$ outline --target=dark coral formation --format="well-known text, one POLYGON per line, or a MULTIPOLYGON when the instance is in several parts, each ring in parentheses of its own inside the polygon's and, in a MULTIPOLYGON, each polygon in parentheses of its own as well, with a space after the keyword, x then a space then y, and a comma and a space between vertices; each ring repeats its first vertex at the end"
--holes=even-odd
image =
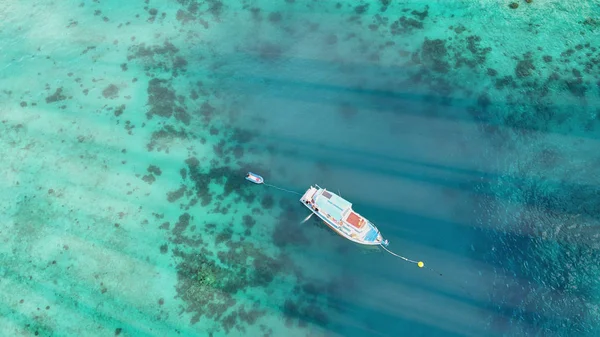
POLYGON ((358 5, 355 7, 354 8, 355 13, 359 15, 361 15, 367 12, 369 8, 369 4, 361 4, 363 5, 358 5))
POLYGON ((113 99, 118 98, 119 90, 119 89, 116 85, 112 84, 111 84, 105 88, 102 92, 103 97, 109 99, 113 99))
POLYGON ((381 6, 380 12, 385 12, 387 10, 391 3, 391 0, 380 0, 381 6))
POLYGON ((148 172, 153 174, 157 176, 160 176, 162 173, 161 169, 158 167, 154 165, 150 165, 147 169, 148 172))
POLYGON ((187 189, 185 185, 182 185, 179 189, 167 193, 167 200, 171 203, 176 201, 183 197, 187 189))
POLYGON ((423 65, 432 71, 442 73, 446 73, 449 71, 450 67, 449 63, 445 60, 447 54, 447 50, 444 41, 439 39, 433 40, 425 39, 422 46, 421 51, 421 60, 423 65))
POLYGON ((515 75, 519 78, 528 77, 526 76, 531 76, 534 70, 535 70, 535 66, 534 66, 531 53, 526 53, 523 59, 519 60, 516 66, 515 71, 515 75))
POLYGON ((52 103, 65 100, 67 99, 67 96, 63 95, 63 88, 61 87, 62 88, 57 88, 53 94, 45 98, 46 103, 52 103))
POLYGON ((170 69, 173 76, 176 77, 182 73, 186 72, 188 61, 177 54, 180 50, 171 43, 165 40, 162 45, 146 46, 146 44, 142 44, 134 46, 129 49, 128 61, 138 60, 143 64, 144 69, 148 71, 170 69))
MULTIPOLYGON (((179 282, 177 288, 178 296, 182 298, 188 305, 185 310, 193 314, 191 321, 195 324, 201 317, 207 317, 220 322, 224 330, 228 332, 234 328, 240 331, 244 330, 241 323, 254 324, 265 312, 257 307, 249 308, 235 303, 234 295, 253 287, 267 287, 277 275, 293 272, 290 262, 286 256, 270 257, 251 244, 224 240, 220 244, 225 244, 229 250, 217 252, 217 256, 220 262, 218 264, 206 255, 197 253, 187 254, 177 249, 173 251, 174 255, 180 259, 178 266, 178 276, 179 282), (230 310, 235 307, 233 314, 223 315, 230 310)), ((185 229, 178 229, 179 233, 185 229)))
POLYGON ((154 175, 150 174, 148 175, 144 175, 142 178, 142 180, 148 183, 148 184, 152 184, 156 179, 154 175))
POLYGON ((177 0, 178 3, 185 7, 185 9, 178 9, 176 16, 177 20, 184 24, 191 22, 197 22, 201 24, 207 29, 209 26, 208 22, 202 19, 207 14, 218 20, 219 20, 225 7, 223 2, 219 0, 208 0, 204 1, 192 0, 177 0))
POLYGON ((593 131, 598 121, 588 113, 578 116, 572 116, 571 112, 557 107, 553 103, 557 92, 567 92, 581 102, 582 109, 586 109, 590 96, 597 96, 600 86, 592 79, 600 73, 600 51, 590 43, 583 43, 567 48, 559 57, 545 54, 542 47, 514 57, 514 70, 509 72, 488 66, 488 56, 492 49, 478 36, 472 35, 467 27, 449 27, 457 34, 451 39, 433 39, 425 38, 420 49, 411 53, 402 53, 410 55, 409 64, 416 66, 409 85, 419 84, 427 86, 433 96, 439 97, 439 103, 443 105, 449 104, 455 95, 471 97, 477 103, 467 109, 475 120, 486 125, 481 126, 491 138, 500 137, 506 138, 506 134, 497 126, 505 125, 524 135, 533 130, 546 131, 556 128, 568 121, 580 124, 572 124, 571 128, 593 131), (493 77, 493 88, 484 88, 480 91, 462 85, 461 79, 456 78, 453 71, 466 67, 474 73, 493 77), (508 102, 501 106, 496 106, 490 97, 498 97, 498 101, 508 102), (578 63, 576 67, 572 66, 573 62, 578 63))
POLYGON ((248 170, 245 164, 243 168, 233 169, 230 167, 211 167, 201 166, 199 159, 192 157, 186 160, 188 173, 187 175, 194 185, 196 197, 201 200, 201 204, 205 206, 209 204, 213 198, 208 189, 209 184, 213 181, 224 185, 224 192, 222 197, 226 197, 232 193, 237 194, 240 198, 249 203, 253 201, 256 195, 249 190, 245 180, 239 178, 244 176, 248 170))
POLYGON ((173 253, 182 260, 177 264, 179 284, 178 282, 177 290, 179 297, 189 305, 185 311, 194 313, 192 319, 192 323, 196 322, 203 316, 214 319, 222 317, 225 312, 236 303, 232 295, 232 291, 236 291, 240 286, 241 279, 234 273, 230 272, 226 269, 219 266, 214 262, 202 254, 196 254, 190 255, 175 249, 173 253))
MULTIPOLYGON (((426 5, 423 11, 412 10, 409 14, 413 17, 405 16, 401 16, 398 20, 393 22, 390 27, 390 33, 393 35, 403 35, 411 33, 414 30, 422 30, 424 27, 424 22, 428 15, 429 7, 430 6, 426 5)), ((386 10, 389 3, 384 3, 383 5, 386 10)), ((401 11, 406 12, 411 10, 406 8, 401 11)))
POLYGON ((413 29, 423 29, 423 23, 415 19, 411 18, 407 18, 406 16, 402 16, 390 26, 390 32, 394 35, 401 35, 410 33, 413 29))
POLYGON ((119 117, 120 116, 124 113, 126 106, 125 104, 122 104, 115 109, 114 114, 115 117, 119 117))
POLYGON ((469 53, 456 53, 455 56, 457 60, 456 64, 459 66, 464 64, 471 68, 476 68, 476 67, 484 64, 487 60, 487 54, 492 51, 491 47, 481 47, 481 39, 479 36, 471 35, 466 37, 466 46, 469 53))
POLYGON ((571 111, 567 111, 558 107, 554 104, 555 97, 551 96, 551 92, 566 92, 582 102, 581 108, 585 110, 587 106, 586 100, 593 85, 591 78, 600 73, 600 53, 589 43, 577 45, 562 52, 558 59, 548 55, 537 55, 532 52, 525 53, 522 58, 518 59, 515 66, 515 76, 507 75, 498 77, 495 84, 495 89, 507 91, 506 100, 513 109, 504 109, 493 112, 503 115, 495 116, 490 116, 490 119, 500 119, 506 125, 525 134, 530 130, 548 131, 559 127, 569 120, 572 128, 577 128, 587 131, 593 131, 596 124, 596 119, 583 116, 572 115, 571 111), (568 65, 573 59, 582 59, 581 63, 582 69, 578 69, 568 65), (511 93, 510 89, 520 89, 523 94, 518 97, 511 93))
POLYGON ((170 240, 173 243, 179 245, 183 245, 191 247, 199 247, 203 242, 202 237, 197 233, 192 233, 193 231, 189 226, 191 220, 192 222, 191 216, 187 213, 183 213, 185 214, 180 215, 178 220, 175 224, 172 230, 172 236, 170 240))
MULTIPOLYGON (((482 47, 480 37, 473 35, 458 35, 467 30, 465 29, 457 32, 457 37, 452 40, 432 39, 425 38, 420 49, 410 54, 412 63, 420 65, 411 79, 416 83, 423 84, 428 84, 431 91, 444 97, 451 98, 453 90, 462 90, 470 93, 470 89, 461 87, 461 84, 450 83, 451 76, 447 78, 441 76, 449 73, 450 71, 466 67, 473 69, 477 69, 485 65, 487 58, 487 54, 491 51, 490 47, 482 47)), ((496 76, 497 71, 489 69, 490 76, 496 76)))
POLYGON ((155 78, 148 82, 148 104, 150 108, 146 114, 148 119, 150 119, 155 115, 167 118, 171 117, 176 107, 176 96, 174 91, 169 86, 169 82, 155 78))
MULTIPOLYGON (((221 166, 201 165, 200 161, 194 157, 190 157, 185 161, 188 173, 186 175, 191 181, 194 186, 196 197, 201 200, 202 205, 208 205, 213 197, 209 194, 208 186, 212 181, 224 185, 224 192, 221 198, 227 197, 234 192, 240 199, 250 203, 255 199, 256 194, 248 189, 248 185, 244 179, 240 179, 250 170, 251 165, 242 163, 238 163, 240 167, 236 169, 229 166, 221 166)), ((270 204, 268 200, 266 206, 272 205, 273 199, 270 204)), ((215 151, 222 151, 224 150, 216 148, 215 151)), ((265 174, 268 174, 268 170, 264 170, 265 174)), ((225 155, 224 151, 221 156, 225 155)))
POLYGON ((200 108, 199 114, 201 118, 203 123, 206 124, 210 123, 212 119, 215 112, 215 108, 208 102, 204 102, 200 108))
POLYGON ((256 220, 249 215, 244 215, 242 219, 243 219, 243 224, 246 228, 250 229, 256 224, 256 220))
POLYGON ((170 142, 177 139, 187 139, 188 135, 185 129, 181 128, 177 129, 172 126, 168 125, 160 130, 153 132, 152 137, 150 141, 146 146, 149 152, 155 150, 160 151, 164 151, 168 152, 170 142))

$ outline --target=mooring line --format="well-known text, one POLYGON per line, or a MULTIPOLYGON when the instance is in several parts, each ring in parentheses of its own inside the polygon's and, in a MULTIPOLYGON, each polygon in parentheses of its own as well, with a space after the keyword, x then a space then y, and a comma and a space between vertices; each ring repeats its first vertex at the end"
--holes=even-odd
POLYGON ((265 183, 263 183, 264 185, 278 189, 282 191, 299 195, 303 195, 301 193, 294 191, 286 189, 273 185, 265 183))
MULTIPOLYGON (((392 255, 402 259, 408 262, 416 264, 419 268, 423 268, 425 267, 424 263, 425 262, 412 260, 405 257, 399 255, 393 252, 388 249, 382 244, 379 245, 386 251, 392 255)), ((433 269, 428 267, 425 268, 440 275, 440 276, 444 276, 440 273, 433 269)))
POLYGON ((386 251, 392 255, 402 259, 408 262, 417 264, 421 269, 424 265, 424 263, 420 261, 415 261, 399 255, 389 250, 382 244, 379 245, 386 251))

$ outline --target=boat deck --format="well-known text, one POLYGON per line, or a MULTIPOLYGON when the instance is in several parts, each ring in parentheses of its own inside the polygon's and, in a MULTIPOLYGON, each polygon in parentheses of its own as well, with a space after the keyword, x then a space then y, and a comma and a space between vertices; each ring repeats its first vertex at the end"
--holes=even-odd
POLYGON ((365 221, 364 218, 352 211, 350 211, 346 219, 345 218, 345 222, 350 224, 355 227, 355 228, 360 229, 364 226, 365 221))
POLYGON ((321 188, 311 186, 304 194, 301 198, 300 201, 315 214, 319 216, 328 226, 342 236, 357 243, 369 245, 377 245, 382 243, 383 239, 376 227, 369 221, 353 210, 350 202, 331 192, 321 188))

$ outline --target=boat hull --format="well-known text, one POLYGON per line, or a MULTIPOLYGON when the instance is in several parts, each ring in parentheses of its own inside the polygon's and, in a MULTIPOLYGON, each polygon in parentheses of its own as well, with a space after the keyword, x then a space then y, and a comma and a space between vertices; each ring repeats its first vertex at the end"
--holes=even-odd
POLYGON ((263 177, 260 176, 260 175, 250 172, 248 172, 245 178, 247 180, 256 184, 262 184, 264 181, 263 177))
POLYGON ((383 243, 381 242, 369 242, 357 240, 348 235, 342 231, 334 224, 328 219, 322 215, 311 208, 310 206, 303 202, 304 205, 313 213, 317 216, 332 230, 337 234, 350 241, 354 242, 354 243, 366 246, 379 246, 383 243))
POLYGON ((379 233, 378 239, 374 241, 368 241, 353 237, 352 235, 345 232, 342 225, 338 225, 321 212, 309 201, 316 192, 316 188, 315 190, 312 186, 302 197, 300 200, 304 206, 317 216, 332 230, 337 234, 350 241, 360 245, 367 246, 381 246, 379 245, 387 246, 388 241, 383 239, 379 233))

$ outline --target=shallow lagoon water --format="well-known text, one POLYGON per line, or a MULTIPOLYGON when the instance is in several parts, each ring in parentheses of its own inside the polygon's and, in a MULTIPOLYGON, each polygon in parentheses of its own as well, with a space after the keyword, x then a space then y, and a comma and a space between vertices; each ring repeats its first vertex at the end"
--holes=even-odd
POLYGON ((599 332, 598 169, 600 46, 595 37, 600 33, 600 2, 519 1, 515 10, 505 1, 362 1, 175 1, 102 1, 6 1, 0 4, 0 119, 1 169, 0 323, 1 335, 82 336, 242 336, 596 336, 599 332), (352 246, 314 219, 300 224, 307 214, 297 195, 248 183, 242 176, 249 170, 262 174, 267 182, 298 193, 315 183, 340 193, 380 228, 394 252, 425 262, 430 269, 420 269, 381 251, 352 246))

